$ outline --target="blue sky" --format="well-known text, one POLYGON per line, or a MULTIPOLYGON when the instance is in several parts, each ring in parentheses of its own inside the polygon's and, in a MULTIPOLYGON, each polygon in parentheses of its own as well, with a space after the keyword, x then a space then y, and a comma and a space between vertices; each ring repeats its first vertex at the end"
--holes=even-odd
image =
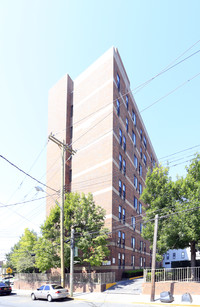
MULTIPOLYGON (((146 108, 167 94, 186 82, 183 86, 141 113, 158 158, 182 151, 182 153, 168 157, 171 165, 178 164, 170 169, 170 174, 175 180, 176 174, 184 176, 185 161, 191 159, 193 154, 198 151, 200 147, 194 147, 200 144, 199 136, 200 126, 199 87, 200 75, 189 81, 200 72, 199 34, 200 24, 199 14, 200 8, 200 2, 193 0, 142 0, 138 1, 134 0, 53 0, 0 0, 0 83, 1 87, 0 94, 1 111, 0 130, 0 154, 19 167, 41 181, 45 183, 47 136, 47 124, 48 90, 67 72, 73 80, 99 57, 112 46, 117 47, 130 80, 131 86, 139 110, 146 108), (138 92, 134 91, 136 87, 150 79, 161 71, 171 63, 176 63, 197 52, 197 53, 152 81, 138 92), (185 54, 174 62, 179 56, 185 54)), ((0 260, 4 258, 4 254, 18 239, 25 227, 38 230, 45 217, 45 200, 36 201, 7 207, 3 206, 46 196, 42 194, 36 194, 34 187, 37 183, 27 177, 1 158, 0 163, 0 211, 0 260)))

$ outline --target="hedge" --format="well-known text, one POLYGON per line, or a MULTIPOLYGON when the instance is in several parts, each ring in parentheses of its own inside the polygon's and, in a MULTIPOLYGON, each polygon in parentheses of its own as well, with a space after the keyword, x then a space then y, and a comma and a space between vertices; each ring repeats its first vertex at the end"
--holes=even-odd
POLYGON ((143 276, 143 269, 138 269, 136 270, 132 270, 124 271, 122 275, 122 278, 129 278, 134 277, 143 276))

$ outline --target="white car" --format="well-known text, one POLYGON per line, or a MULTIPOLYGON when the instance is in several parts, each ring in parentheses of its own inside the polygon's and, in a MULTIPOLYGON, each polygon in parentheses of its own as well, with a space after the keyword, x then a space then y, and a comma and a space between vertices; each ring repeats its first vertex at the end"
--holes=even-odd
POLYGON ((69 295, 68 290, 59 285, 55 284, 45 284, 47 285, 43 285, 39 288, 31 293, 31 296, 32 300, 41 299, 46 299, 50 302, 55 299, 63 299, 67 297, 69 295))

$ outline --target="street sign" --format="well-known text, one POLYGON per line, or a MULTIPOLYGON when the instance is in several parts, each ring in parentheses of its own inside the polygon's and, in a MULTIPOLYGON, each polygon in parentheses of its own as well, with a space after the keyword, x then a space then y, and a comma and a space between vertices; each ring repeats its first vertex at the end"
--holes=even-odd
POLYGON ((11 274, 12 272, 12 270, 9 266, 6 270, 7 275, 8 274, 11 274))

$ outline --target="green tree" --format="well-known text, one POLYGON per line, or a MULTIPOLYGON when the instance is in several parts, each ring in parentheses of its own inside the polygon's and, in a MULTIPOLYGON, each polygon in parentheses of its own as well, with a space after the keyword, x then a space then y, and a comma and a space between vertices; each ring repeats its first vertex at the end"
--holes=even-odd
MULTIPOLYGON (((89 267, 101 265, 102 261, 109 255, 109 250, 107 246, 107 232, 109 231, 104 228, 105 210, 101 207, 95 205, 93 198, 91 194, 86 195, 77 193, 67 193, 66 196, 64 206, 64 218, 65 240, 69 242, 65 244, 64 250, 65 254, 65 267, 69 269, 70 261, 70 243, 69 241, 72 225, 75 229, 75 245, 79 250, 79 254, 76 260, 81 264, 88 263, 89 267)), ((43 271, 53 267, 60 267, 60 259, 59 255, 60 251, 60 209, 57 204, 51 211, 43 226, 41 227, 43 236, 39 241, 36 251, 36 264, 39 269, 43 271)))
POLYGON ((14 246, 11 250, 11 251, 7 256, 7 258, 12 268, 16 270, 18 272, 31 272, 35 270, 35 259, 34 255, 35 245, 37 241, 37 236, 34 231, 31 231, 27 228, 26 228, 18 243, 14 245, 14 246))
POLYGON ((141 199, 149 205, 146 210, 145 225, 143 232, 143 236, 147 239, 153 242, 153 233, 154 227, 152 220, 157 212, 159 215, 158 238, 158 242, 157 246, 160 256, 169 249, 177 249, 190 247, 191 253, 191 267, 195 267, 196 251, 200 237, 200 157, 198 154, 186 169, 187 173, 185 177, 179 177, 174 183, 169 176, 167 168, 159 167, 155 168, 152 172, 148 172, 146 180, 146 187, 143 192, 141 199))

